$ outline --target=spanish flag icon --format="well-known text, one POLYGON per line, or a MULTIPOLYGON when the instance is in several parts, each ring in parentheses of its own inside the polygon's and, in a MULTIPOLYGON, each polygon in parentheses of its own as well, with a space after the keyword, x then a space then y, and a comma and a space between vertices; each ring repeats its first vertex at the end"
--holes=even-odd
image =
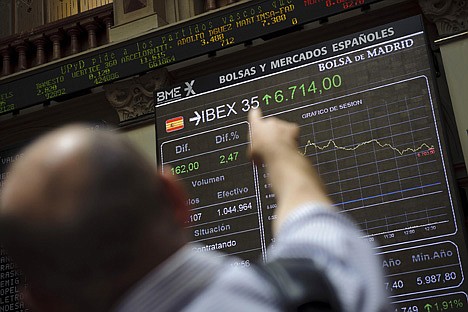
POLYGON ((166 132, 168 133, 180 130, 184 128, 184 120, 183 116, 180 116, 166 120, 165 125, 166 123, 166 132))

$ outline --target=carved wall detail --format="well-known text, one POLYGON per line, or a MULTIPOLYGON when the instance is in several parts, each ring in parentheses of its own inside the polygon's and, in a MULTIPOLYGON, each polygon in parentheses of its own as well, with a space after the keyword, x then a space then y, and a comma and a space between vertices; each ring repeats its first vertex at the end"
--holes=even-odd
POLYGON ((109 84, 104 86, 105 95, 110 104, 117 110, 119 117, 121 123, 147 114, 154 113, 154 102, 153 91, 169 85, 169 76, 167 70, 163 68, 164 69, 158 69, 141 76, 109 84))
POLYGON ((419 4, 423 11, 426 17, 436 24, 440 36, 446 36, 456 34, 468 30, 468 1, 464 0, 419 0, 419 4))

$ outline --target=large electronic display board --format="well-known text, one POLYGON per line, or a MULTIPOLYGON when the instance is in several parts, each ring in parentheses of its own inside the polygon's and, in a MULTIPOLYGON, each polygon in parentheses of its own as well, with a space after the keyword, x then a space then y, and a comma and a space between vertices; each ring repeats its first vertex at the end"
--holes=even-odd
POLYGON ((157 31, 91 51, 85 54, 67 58, 50 65, 0 80, 0 114, 22 109, 40 103, 69 96, 79 91, 83 91, 104 84, 212 52, 313 21, 328 17, 345 11, 358 8, 381 0, 265 0, 263 1, 251 1, 223 10, 198 17, 182 23, 174 24, 157 31))
POLYGON ((232 265, 246 266, 260 257, 267 259, 266 248, 274 239, 271 233, 271 221, 275 219, 275 196, 267 179, 268 174, 263 165, 256 166, 248 159, 247 150, 250 139, 250 127, 246 117, 249 110, 261 107, 266 118, 273 116, 298 123, 301 129, 299 151, 311 160, 326 184, 329 194, 341 212, 351 216, 362 230, 362 238, 377 242, 376 254, 381 257, 387 280, 385 285, 396 311, 465 311, 467 307, 467 288, 464 269, 467 253, 459 212, 447 163, 425 34, 421 17, 416 16, 222 72, 194 79, 155 93, 157 143, 159 162, 185 183, 189 193, 190 214, 187 223, 197 251, 219 250, 235 256, 232 265))

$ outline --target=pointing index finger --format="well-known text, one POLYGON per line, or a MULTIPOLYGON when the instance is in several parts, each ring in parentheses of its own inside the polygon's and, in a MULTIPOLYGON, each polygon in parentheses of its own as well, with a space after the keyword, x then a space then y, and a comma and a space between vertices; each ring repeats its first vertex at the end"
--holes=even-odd
POLYGON ((261 119, 262 117, 262 112, 260 108, 256 108, 258 109, 251 109, 248 115, 248 119, 249 123, 253 123, 261 119))

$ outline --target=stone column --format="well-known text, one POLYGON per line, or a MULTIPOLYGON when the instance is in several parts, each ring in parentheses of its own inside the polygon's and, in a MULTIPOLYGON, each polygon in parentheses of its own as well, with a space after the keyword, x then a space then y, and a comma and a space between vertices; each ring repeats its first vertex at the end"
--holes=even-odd
POLYGON ((32 41, 36 48, 36 65, 41 65, 45 63, 46 63, 45 46, 46 42, 47 42, 43 35, 42 35, 35 37, 31 38, 32 41))
POLYGON ((109 43, 110 41, 110 30, 113 24, 113 16, 104 16, 102 19, 103 23, 104 21, 105 27, 106 39, 106 43, 109 43))
POLYGON ((71 45, 71 54, 75 54, 79 52, 80 52, 80 47, 78 37, 80 35, 81 31, 78 26, 74 26, 72 27, 67 29, 67 33, 70 37, 71 45))
POLYGON ((21 42, 15 46, 15 49, 18 54, 18 71, 21 71, 27 69, 27 63, 26 52, 28 48, 27 44, 25 42, 21 42))
POLYGON ((56 60, 61 58, 62 57, 61 52, 61 41, 63 38, 62 34, 60 33, 52 33, 49 37, 52 42, 53 46, 52 56, 52 60, 56 60))
POLYGON ((205 3, 205 7, 206 11, 208 11, 213 10, 217 8, 216 1, 217 0, 206 0, 205 3))
POLYGON ((5 76, 6 76, 12 73, 11 70, 10 55, 10 51, 9 47, 4 47, 0 48, 0 53, 2 57, 2 75, 5 76))
POLYGON ((193 16, 193 9, 191 6, 191 5, 190 1, 184 0, 178 0, 179 17, 181 21, 189 18, 193 16))
POLYGON ((99 28, 97 23, 94 21, 93 21, 83 24, 84 27, 87 32, 88 36, 88 47, 89 49, 97 47, 97 39, 96 32, 98 28, 99 28))

